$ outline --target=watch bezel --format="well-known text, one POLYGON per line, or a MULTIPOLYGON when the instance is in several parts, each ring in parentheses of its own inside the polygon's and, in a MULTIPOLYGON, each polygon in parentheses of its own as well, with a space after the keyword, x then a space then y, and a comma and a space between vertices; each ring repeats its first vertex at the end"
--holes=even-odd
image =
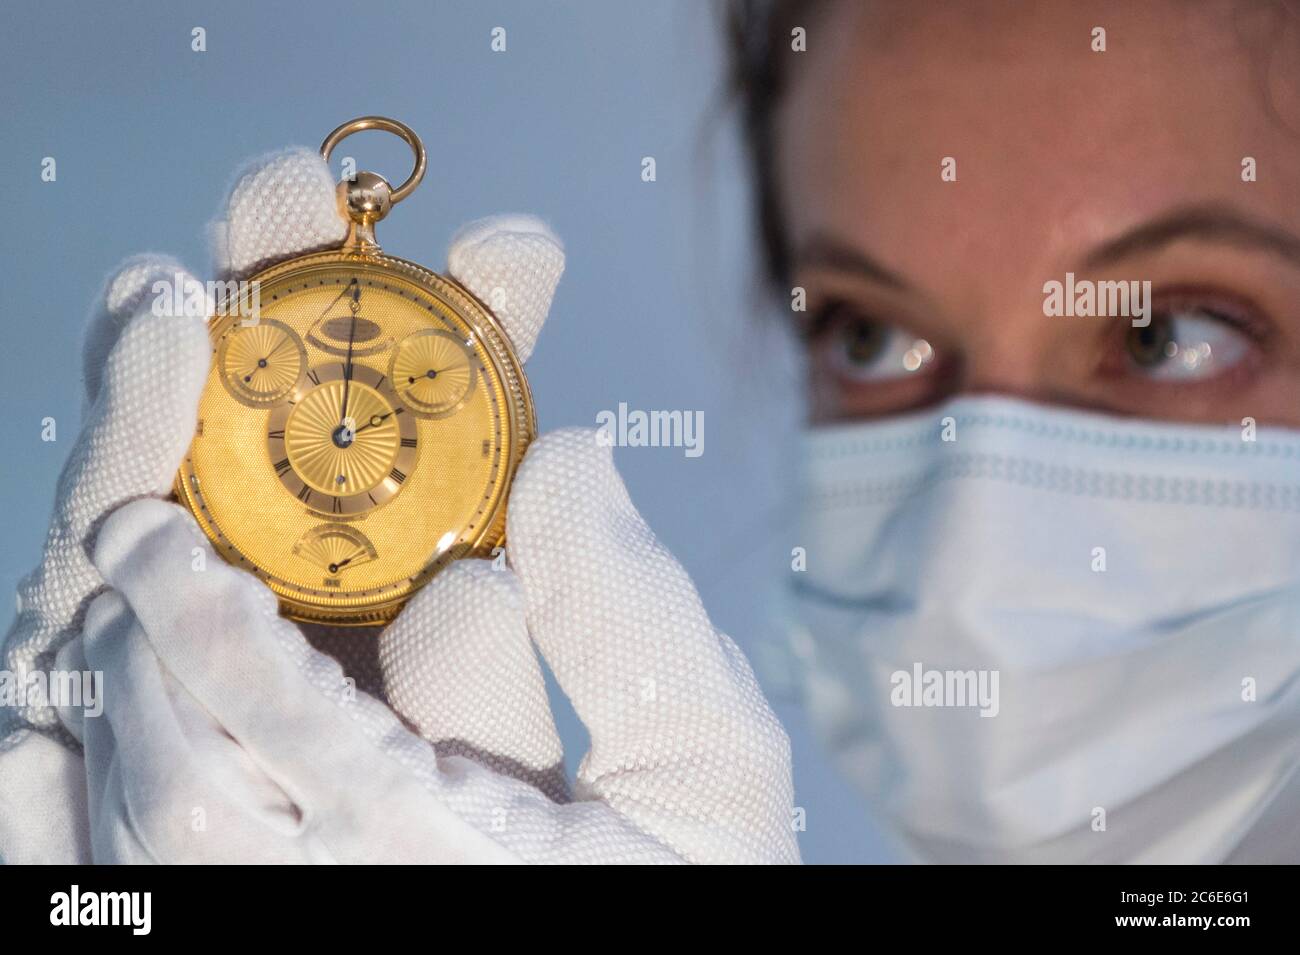
POLYGON ((313 601, 287 589, 229 542, 208 514, 200 482, 193 472, 192 444, 175 478, 174 491, 177 501, 186 506, 220 556, 254 574, 276 593, 282 616, 300 622, 349 627, 379 627, 393 620, 407 601, 435 576, 458 558, 492 557, 496 548, 504 546, 507 503, 515 472, 536 432, 536 415, 528 380, 508 336, 488 306, 457 281, 405 259, 383 253, 335 249, 302 255, 266 268, 239 285, 235 300, 221 300, 207 322, 215 356, 219 340, 230 324, 250 314, 252 290, 273 281, 351 266, 405 278, 430 296, 446 303, 471 328, 492 362, 503 386, 510 444, 502 490, 493 507, 470 540, 456 544, 426 564, 408 588, 397 596, 345 606, 329 601, 313 601), (237 561, 227 556, 232 552, 240 556, 237 561))

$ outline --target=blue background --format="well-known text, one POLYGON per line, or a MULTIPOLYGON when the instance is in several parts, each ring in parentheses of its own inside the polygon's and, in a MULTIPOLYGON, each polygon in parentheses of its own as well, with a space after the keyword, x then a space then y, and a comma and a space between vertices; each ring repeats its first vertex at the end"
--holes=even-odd
MULTIPOLYGON (((346 118, 374 112, 400 118, 422 134, 431 155, 425 184, 381 226, 381 241, 394 253, 441 270, 448 237, 462 222, 497 212, 528 211, 546 218, 566 242, 568 267, 529 370, 542 428, 595 424, 597 411, 618 408, 702 410, 706 453, 696 459, 670 448, 621 448, 616 457, 636 505, 694 578, 715 622, 752 654, 772 621, 766 599, 787 571, 790 551, 788 483, 799 406, 796 370, 775 309, 758 293, 743 160, 724 94, 717 10, 709 3, 575 3, 166 3, 78 4, 45 1, 6 4, 6 29, 0 37, 0 83, 7 93, 2 143, 8 169, 3 237, 5 346, 0 351, 5 412, 0 418, 0 487, 7 501, 33 502, 6 513, 7 544, 0 553, 0 590, 11 592, 40 554, 58 473, 78 429, 81 332, 92 300, 117 262, 139 251, 169 251, 200 275, 208 275, 204 225, 216 215, 234 170, 249 157, 294 143, 313 146, 346 118), (58 442, 40 441, 41 418, 58 420, 58 442), (57 182, 40 181, 44 156, 57 159, 57 182), (657 182, 641 181, 643 156, 656 158, 657 182), (507 52, 490 50, 491 30, 507 29, 507 52), (190 50, 194 26, 206 28, 207 52, 190 50)), ((801 847, 808 862, 878 861, 889 858, 851 789, 830 769, 793 702, 773 701, 795 745, 796 803, 808 813, 801 847)), ((404 145, 369 133, 340 150, 397 182, 408 168, 404 145)), ((555 693, 571 770, 586 747, 584 730, 555 693)))

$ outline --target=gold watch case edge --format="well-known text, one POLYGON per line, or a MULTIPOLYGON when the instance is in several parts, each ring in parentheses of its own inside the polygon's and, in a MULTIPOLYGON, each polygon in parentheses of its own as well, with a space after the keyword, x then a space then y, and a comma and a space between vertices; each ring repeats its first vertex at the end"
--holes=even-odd
MULTIPOLYGON (((488 306, 454 278, 434 272, 414 262, 381 252, 334 249, 305 254, 269 267, 250 277, 241 291, 256 283, 268 282, 300 270, 350 264, 388 269, 412 281, 434 297, 445 298, 444 289, 465 299, 457 304, 457 314, 469 323, 495 363, 505 391, 512 442, 502 494, 489 517, 469 544, 450 549, 443 557, 426 565, 421 581, 407 593, 358 609, 327 609, 285 593, 251 561, 243 557, 241 567, 258 577, 277 595, 281 615, 297 622, 356 628, 382 626, 392 621, 407 602, 437 573, 458 558, 490 557, 496 548, 504 546, 508 496, 518 467, 537 430, 535 408, 528 379, 506 332, 488 306)), ((192 486, 191 452, 189 448, 174 480, 173 497, 190 512, 214 548, 221 544, 222 536, 207 515, 200 490, 192 486)), ((214 348, 221 319, 240 313, 222 301, 206 321, 214 348)))

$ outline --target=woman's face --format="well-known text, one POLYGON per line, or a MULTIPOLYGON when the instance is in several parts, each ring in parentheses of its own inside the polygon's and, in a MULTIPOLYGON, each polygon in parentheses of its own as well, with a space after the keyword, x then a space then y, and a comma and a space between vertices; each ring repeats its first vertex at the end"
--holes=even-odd
POLYGON ((807 25, 807 52, 790 56, 790 81, 777 116, 777 184, 793 257, 792 285, 804 288, 814 420, 828 421, 896 414, 960 392, 993 392, 1127 415, 1193 422, 1256 422, 1300 426, 1300 16, 1271 3, 1007 3, 833 4, 807 25), (1131 318, 1046 315, 1044 283, 1068 281, 1150 281, 1150 324, 1140 329, 1131 318), (1104 27, 1106 52, 1093 52, 1093 28, 1104 27), (1256 181, 1242 181, 1246 157, 1254 159, 1256 181), (955 182, 942 177, 946 157, 955 161, 955 182))

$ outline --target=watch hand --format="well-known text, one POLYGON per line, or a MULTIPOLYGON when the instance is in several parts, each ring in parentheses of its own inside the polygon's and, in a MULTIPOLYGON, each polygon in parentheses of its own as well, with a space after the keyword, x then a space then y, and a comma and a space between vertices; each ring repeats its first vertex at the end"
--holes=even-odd
POLYGON ((258 359, 256 368, 250 370, 248 374, 243 377, 243 381, 246 383, 251 383, 252 376, 257 370, 267 368, 269 356, 267 356, 262 358, 258 359))
POLYGON ((319 319, 325 319, 331 309, 343 298, 352 294, 352 286, 357 283, 354 278, 344 288, 326 307, 320 314, 319 319))
POLYGON ((391 411, 382 415, 372 415, 368 423, 354 430, 354 434, 358 434, 367 428, 376 426, 395 413, 391 411))
POLYGON ((345 385, 340 423, 340 429, 344 426, 347 418, 350 384, 353 371, 353 348, 360 297, 360 287, 355 278, 351 281, 353 302, 350 307, 351 314, 347 354, 344 379, 345 385))

